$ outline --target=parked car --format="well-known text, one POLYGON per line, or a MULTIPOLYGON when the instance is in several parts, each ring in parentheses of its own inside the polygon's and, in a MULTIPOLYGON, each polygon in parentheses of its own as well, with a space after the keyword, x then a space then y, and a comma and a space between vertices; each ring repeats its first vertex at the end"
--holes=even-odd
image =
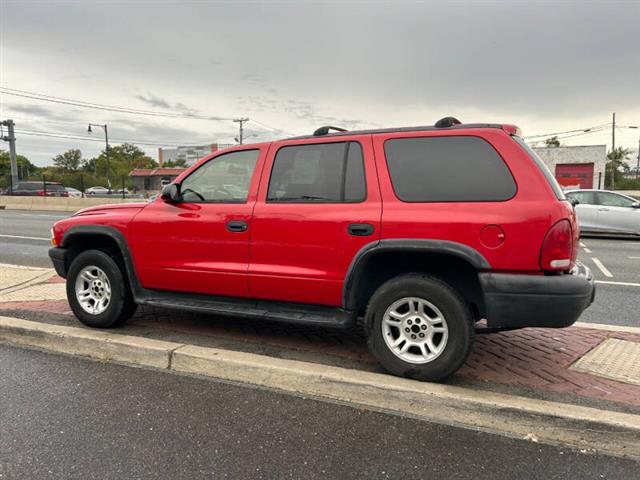
POLYGON ((85 189, 85 193, 87 195, 106 195, 110 193, 110 190, 104 187, 99 186, 96 186, 85 189))
POLYGON ((26 196, 36 196, 59 197, 67 197, 69 195, 64 186, 58 182, 26 181, 21 181, 16 183, 11 191, 6 193, 7 195, 26 196))
POLYGON ((581 231, 587 233, 627 234, 640 236, 640 201, 631 197, 615 192, 603 190, 581 189, 566 192, 566 197, 576 203, 575 207, 581 231))
POLYGON ((80 198, 82 197, 82 193, 81 191, 71 187, 65 187, 66 191, 68 192, 68 196, 71 197, 76 198, 80 198))
POLYGON ((321 127, 312 135, 225 149, 203 158, 163 189, 160 201, 91 207, 54 224, 50 256, 58 274, 67 279, 67 297, 74 313, 86 326, 112 328, 131 317, 139 304, 336 328, 350 327, 362 317, 369 350, 392 374, 430 381, 442 380, 457 370, 468 356, 476 327, 500 330, 528 327, 567 327, 593 302, 595 287, 590 270, 576 261, 579 233, 574 209, 547 168, 521 138, 517 126, 494 124, 462 124, 449 117, 429 127, 333 132, 333 127, 321 127))
POLYGON ((121 188, 114 191, 114 190, 111 191, 121 195, 124 193, 125 194, 129 194, 129 190, 126 188, 121 188))

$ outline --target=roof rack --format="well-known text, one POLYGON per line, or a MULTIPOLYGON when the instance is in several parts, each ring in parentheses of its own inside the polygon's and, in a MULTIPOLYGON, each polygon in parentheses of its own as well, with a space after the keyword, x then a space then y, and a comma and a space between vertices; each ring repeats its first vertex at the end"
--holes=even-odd
POLYGON ((323 136, 328 134, 330 130, 333 130, 339 132, 347 132, 347 130, 339 127, 331 126, 324 126, 319 128, 314 131, 313 136, 323 136))

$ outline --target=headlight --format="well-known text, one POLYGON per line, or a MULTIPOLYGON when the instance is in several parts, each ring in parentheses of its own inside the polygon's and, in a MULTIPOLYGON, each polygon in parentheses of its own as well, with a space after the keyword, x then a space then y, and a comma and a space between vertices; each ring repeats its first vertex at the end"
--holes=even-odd
POLYGON ((51 245, 53 246, 57 246, 57 244, 53 228, 50 229, 51 235, 51 245))

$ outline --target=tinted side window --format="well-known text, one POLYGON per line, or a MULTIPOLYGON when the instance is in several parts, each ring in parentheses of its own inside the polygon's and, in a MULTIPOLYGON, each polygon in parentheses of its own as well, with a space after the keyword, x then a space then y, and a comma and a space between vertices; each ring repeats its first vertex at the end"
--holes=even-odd
POLYGON ((46 183, 46 187, 47 191, 65 191, 65 189, 63 185, 59 184, 54 184, 46 183))
POLYGON ((193 203, 206 202, 233 203, 244 203, 247 199, 250 182, 259 154, 259 150, 245 150, 224 154, 214 158, 200 167, 183 180, 181 187, 181 191, 184 201, 193 203))
POLYGON ((337 143, 311 144, 285 147, 278 150, 272 169, 267 198, 268 202, 360 202, 366 198, 366 187, 363 156, 360 144, 356 142, 341 142, 337 143))
POLYGON ((601 192, 597 192, 598 202, 599 205, 617 207, 631 207, 634 201, 628 198, 613 193, 601 192))
POLYGON ((586 191, 580 192, 567 192, 566 197, 571 199, 575 199, 581 204, 588 204, 592 205, 596 203, 595 200, 595 196, 594 192, 586 191))
POLYGON ((494 201, 502 201, 510 198, 516 193, 516 186, 510 172, 502 159, 488 143, 477 137, 453 136, 451 137, 433 137, 394 139, 385 142, 385 154, 395 193, 400 200, 412 202, 494 201))

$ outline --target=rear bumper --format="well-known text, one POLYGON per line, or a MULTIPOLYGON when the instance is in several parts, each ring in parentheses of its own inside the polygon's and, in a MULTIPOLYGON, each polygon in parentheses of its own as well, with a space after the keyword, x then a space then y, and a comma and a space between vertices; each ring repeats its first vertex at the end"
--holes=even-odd
POLYGON ((578 262, 570 274, 548 276, 488 273, 480 273, 479 278, 484 292, 487 323, 488 328, 505 329, 531 327, 566 327, 574 323, 595 298, 595 287, 593 275, 587 267, 578 262))
POLYGON ((48 253, 57 274, 62 277, 66 279, 66 249, 59 247, 54 247, 49 249, 48 253))

